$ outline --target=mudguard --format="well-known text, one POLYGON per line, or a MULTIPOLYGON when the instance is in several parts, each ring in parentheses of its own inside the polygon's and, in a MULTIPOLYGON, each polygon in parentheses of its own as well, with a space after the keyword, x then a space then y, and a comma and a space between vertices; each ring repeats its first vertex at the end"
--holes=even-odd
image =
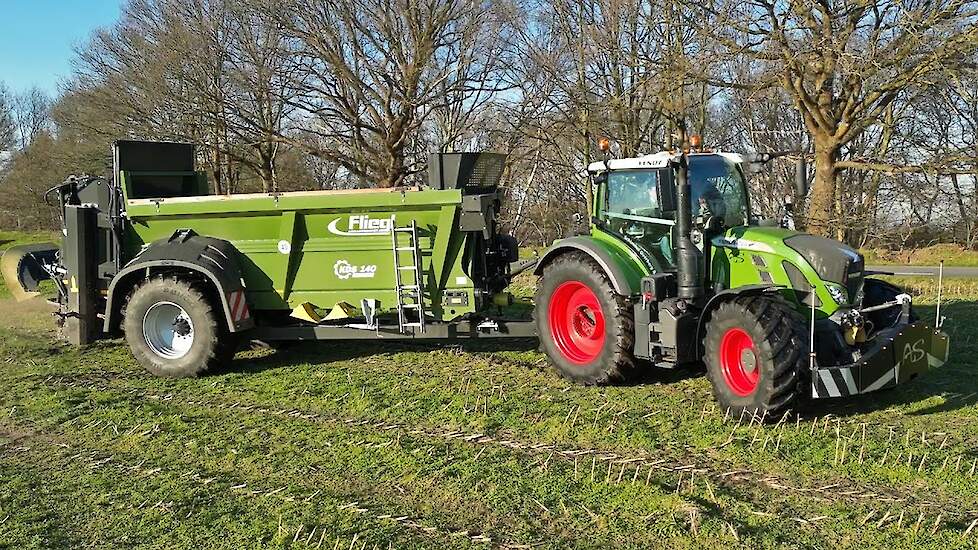
POLYGON ((7 287, 17 301, 23 301, 39 295, 38 286, 40 282, 52 278, 45 266, 58 264, 57 256, 60 249, 58 245, 51 243, 39 243, 12 247, 6 250, 0 258, 0 271, 7 287))
POLYGON ((647 274, 633 259, 626 257, 619 252, 602 245, 600 241, 586 236, 579 236, 555 241, 540 259, 534 271, 536 275, 541 276, 545 267, 559 255, 572 251, 581 251, 590 256, 602 269, 608 276, 616 292, 625 296, 630 296, 638 293, 640 289, 641 278, 647 274))
POLYGON ((784 287, 768 284, 759 284, 755 285, 747 285, 731 289, 724 290, 713 295, 708 301, 704 308, 697 322, 696 338, 697 354, 701 358, 704 352, 703 345, 703 339, 705 335, 706 325, 706 321, 709 317, 711 312, 723 302, 734 299, 740 296, 773 293, 779 292, 784 287))
POLYGON ((148 245, 113 278, 108 290, 104 323, 104 330, 109 333, 118 325, 122 298, 135 283, 155 273, 178 271, 191 271, 202 275, 213 284, 217 296, 220 300, 229 331, 238 332, 252 328, 254 324, 246 299, 246 288, 237 262, 238 252, 228 241, 200 236, 191 230, 179 230, 167 239, 156 241, 148 245))

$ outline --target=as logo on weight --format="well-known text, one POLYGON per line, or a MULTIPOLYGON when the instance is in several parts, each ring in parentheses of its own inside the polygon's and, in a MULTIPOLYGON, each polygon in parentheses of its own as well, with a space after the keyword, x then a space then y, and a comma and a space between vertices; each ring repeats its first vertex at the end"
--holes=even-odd
POLYGON ((904 347, 902 361, 906 361, 908 360, 912 363, 918 362, 924 359, 926 355, 925 351, 920 348, 923 344, 923 339, 920 339, 912 343, 907 343, 904 347))
POLYGON ((337 277, 342 280, 353 278, 374 278, 377 268, 376 264, 360 265, 353 265, 344 259, 339 259, 334 265, 334 272, 337 277))

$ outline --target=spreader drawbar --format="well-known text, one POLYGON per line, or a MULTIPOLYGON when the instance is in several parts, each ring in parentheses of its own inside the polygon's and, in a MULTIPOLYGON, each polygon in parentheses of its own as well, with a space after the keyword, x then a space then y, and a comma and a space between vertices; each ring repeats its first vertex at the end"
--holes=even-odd
POLYGON ((909 381, 930 368, 939 367, 947 361, 949 349, 948 338, 943 332, 933 329, 922 323, 915 323, 906 326, 895 335, 885 339, 865 354, 859 362, 848 365, 828 367, 815 367, 812 372, 812 398, 843 397, 876 391, 909 381))

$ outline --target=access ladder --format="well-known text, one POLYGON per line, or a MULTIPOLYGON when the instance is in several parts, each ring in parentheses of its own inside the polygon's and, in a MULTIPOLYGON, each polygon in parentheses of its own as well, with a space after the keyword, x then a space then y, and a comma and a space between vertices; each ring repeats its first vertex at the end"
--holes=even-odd
POLYGON ((411 328, 418 328, 421 333, 425 333, 425 315, 422 290, 423 276, 421 268, 421 254, 416 221, 412 220, 410 225, 397 228, 395 218, 391 216, 391 229, 393 260, 395 276, 395 289, 399 331, 404 334, 411 328), (409 262, 401 265, 402 253, 409 253, 409 262), (409 310, 415 312, 417 317, 415 322, 408 314, 409 310), (407 244, 402 243, 403 240, 409 240, 407 244))

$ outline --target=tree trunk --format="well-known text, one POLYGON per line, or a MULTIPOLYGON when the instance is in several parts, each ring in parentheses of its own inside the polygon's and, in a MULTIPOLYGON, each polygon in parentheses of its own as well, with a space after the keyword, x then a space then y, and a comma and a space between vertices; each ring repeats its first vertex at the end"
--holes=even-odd
POLYGON ((382 188, 395 188, 403 185, 407 176, 405 162, 405 157, 402 149, 389 146, 386 152, 385 166, 377 185, 382 188))
POLYGON ((837 145, 815 140, 815 173, 813 185, 807 212, 807 228, 810 233, 827 237, 833 237, 833 213, 835 208, 837 145))
MULTIPOLYGON (((959 182, 957 174, 951 174, 950 177, 956 201, 959 210, 960 220, 959 224, 963 226, 963 233, 962 238, 963 244, 970 249, 971 221, 968 215, 968 210, 964 200, 964 196, 959 182)), ((952 230, 952 238, 957 239, 958 236, 957 232, 952 230)))
POLYGON ((268 193, 277 192, 278 188, 276 179, 275 160, 274 156, 261 152, 259 153, 260 161, 257 171, 262 181, 263 192, 268 193))
POLYGON ((214 186, 214 194, 220 195, 224 193, 222 174, 221 168, 223 163, 222 157, 219 148, 216 146, 212 148, 211 155, 211 161, 214 186))

